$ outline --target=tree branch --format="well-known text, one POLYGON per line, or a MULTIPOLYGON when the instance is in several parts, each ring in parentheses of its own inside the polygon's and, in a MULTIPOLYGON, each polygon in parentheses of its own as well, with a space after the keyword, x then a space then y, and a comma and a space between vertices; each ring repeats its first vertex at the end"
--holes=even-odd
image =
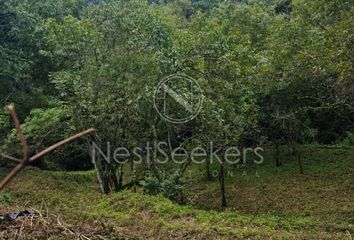
POLYGON ((92 128, 77 134, 61 141, 53 145, 38 153, 31 157, 29 157, 29 149, 19 121, 13 105, 8 106, 8 110, 15 124, 17 135, 19 139, 22 146, 23 158, 21 162, 21 160, 7 155, 3 155, 3 157, 20 163, 0 182, 0 191, 23 169, 28 162, 32 162, 37 160, 48 154, 61 146, 77 139, 83 136, 93 134, 96 130, 92 128))
POLYGON ((17 173, 21 171, 27 163, 29 159, 28 155, 29 151, 29 149, 18 119, 18 118, 13 105, 8 106, 8 110, 14 122, 16 128, 17 134, 18 137, 22 146, 23 155, 23 159, 21 163, 20 163, 3 179, 0 183, 0 191, 2 190, 9 181, 17 175, 17 173))
POLYGON ((8 155, 4 154, 2 154, 2 157, 16 162, 21 163, 22 161, 22 160, 8 155))
POLYGON ((51 152, 63 145, 73 141, 77 139, 86 135, 90 135, 94 133, 95 131, 95 129, 91 128, 68 138, 61 141, 49 147, 33 156, 29 159, 29 162, 32 162, 37 160, 41 158, 51 152))

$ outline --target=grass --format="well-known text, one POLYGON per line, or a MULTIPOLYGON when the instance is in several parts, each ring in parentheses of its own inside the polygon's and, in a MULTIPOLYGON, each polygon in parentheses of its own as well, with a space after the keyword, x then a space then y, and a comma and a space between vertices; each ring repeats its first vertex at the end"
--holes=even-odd
MULTIPOLYGON (((234 175, 226 178, 229 209, 219 210, 219 192, 217 179, 210 181, 205 180, 199 167, 193 165, 187 175, 189 183, 191 201, 190 205, 184 206, 177 205, 161 196, 149 196, 127 191, 106 195, 100 195, 94 172, 50 172, 27 167, 0 195, 0 214, 33 207, 46 215, 48 222, 53 222, 52 226, 57 226, 57 219, 78 231, 71 231, 66 228, 62 231, 51 231, 50 224, 33 238, 33 232, 22 231, 22 239, 54 239, 80 239, 80 234, 85 234, 94 240, 99 235, 107 239, 281 239, 350 239, 354 232, 354 153, 352 148, 325 148, 321 146, 304 146, 302 150, 305 164, 305 175, 298 174, 296 161, 287 155, 284 148, 282 152, 283 167, 275 169, 271 150, 265 150, 265 163, 259 166, 250 164, 246 169, 234 169, 234 175), (40 233, 47 230, 47 234, 40 233), (247 176, 242 175, 246 171, 247 176)), ((4 176, 6 172, 0 171, 0 177, 4 176)), ((9 226, 0 226, 0 230, 9 226)))

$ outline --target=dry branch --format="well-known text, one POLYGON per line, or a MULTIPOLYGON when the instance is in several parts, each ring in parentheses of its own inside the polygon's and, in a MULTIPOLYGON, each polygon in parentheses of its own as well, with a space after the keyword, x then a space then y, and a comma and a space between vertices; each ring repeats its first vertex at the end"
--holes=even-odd
POLYGON ((28 146, 22 130, 16 113, 13 105, 8 106, 8 110, 14 122, 16 128, 17 134, 18 137, 22 146, 23 157, 22 162, 17 165, 0 183, 0 191, 4 188, 7 183, 14 177, 15 177, 17 173, 21 171, 27 163, 29 159, 28 156, 29 151, 29 147, 28 146))
POLYGON ((21 163, 22 161, 22 160, 8 155, 4 154, 2 154, 2 157, 16 162, 21 163))
POLYGON ((3 155, 3 157, 20 163, 0 182, 0 191, 16 176, 18 172, 19 172, 25 167, 28 162, 32 162, 37 160, 48 154, 61 146, 77 139, 83 136, 92 134, 96 130, 92 128, 77 134, 61 141, 53 145, 38 153, 31 157, 29 157, 29 148, 22 130, 16 113, 13 105, 8 106, 8 110, 15 124, 17 135, 19 139, 22 146, 23 158, 22 160, 16 158, 8 155, 3 155))
POLYGON ((73 141, 77 139, 86 135, 90 135, 94 133, 95 131, 95 129, 91 128, 68 138, 61 141, 53 145, 42 151, 31 157, 30 157, 29 161, 31 162, 35 161, 39 159, 63 145, 73 141))
POLYGON ((28 146, 19 122, 16 112, 13 105, 10 105, 8 108, 8 110, 15 124, 17 135, 19 139, 22 146, 23 156, 23 162, 28 161, 29 148, 28 146))

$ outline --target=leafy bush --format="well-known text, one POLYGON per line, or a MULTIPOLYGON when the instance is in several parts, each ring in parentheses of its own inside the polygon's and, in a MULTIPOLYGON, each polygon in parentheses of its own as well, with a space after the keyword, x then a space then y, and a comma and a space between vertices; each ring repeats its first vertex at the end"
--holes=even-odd
POLYGON ((160 183, 157 178, 149 177, 151 178, 149 178, 145 180, 144 189, 144 194, 152 195, 156 195, 160 193, 160 183))
POLYGON ((0 203, 7 203, 11 201, 11 198, 9 194, 0 194, 0 203))
POLYGON ((347 136, 343 139, 342 144, 342 145, 349 146, 354 146, 354 133, 348 132, 347 131, 347 136))
MULTIPOLYGON (((77 132, 72 123, 72 113, 63 107, 54 107, 47 109, 33 109, 25 121, 21 126, 26 137, 27 142, 30 148, 31 154, 34 154, 59 141, 77 132)), ((85 146, 84 141, 81 140, 62 146, 52 153, 43 158, 40 164, 42 168, 53 170, 83 170, 91 168, 91 164, 85 146)), ((22 156, 21 147, 14 128, 5 140, 6 150, 12 155, 22 156)))
POLYGON ((186 204, 187 202, 187 192, 185 186, 185 182, 182 175, 179 171, 176 171, 176 172, 167 178, 164 179, 160 181, 154 177, 150 178, 147 179, 144 185, 144 192, 145 194, 154 195, 161 194, 165 197, 179 204, 186 204))
POLYGON ((171 200, 180 204, 185 204, 187 199, 186 189, 185 186, 185 182, 184 182, 181 174, 177 171, 171 176, 169 178, 162 182, 160 189, 163 195, 171 200))

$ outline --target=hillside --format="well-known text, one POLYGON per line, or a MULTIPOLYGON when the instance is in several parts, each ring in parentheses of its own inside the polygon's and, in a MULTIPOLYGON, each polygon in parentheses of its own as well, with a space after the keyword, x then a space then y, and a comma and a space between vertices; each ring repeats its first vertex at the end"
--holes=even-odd
POLYGON ((128 239, 169 239, 310 240, 353 240, 354 230, 354 0, 140 0, 0 0, 0 240, 75 239, 83 240, 128 239))
MULTIPOLYGON (((0 215, 30 208, 43 215, 30 217, 21 217, 14 222, 2 223, 0 227, 3 239, 15 239, 15 235, 23 239, 192 239, 351 239, 354 234, 354 181, 353 148, 330 148, 307 146, 304 150, 307 174, 303 175, 297 174, 296 164, 284 153, 284 166, 280 169, 274 169, 270 151, 263 166, 258 166, 259 177, 252 177, 256 170, 253 166, 247 169, 247 176, 237 175, 226 179, 230 208, 221 211, 217 210, 219 199, 217 181, 207 182, 199 174, 197 168, 192 171, 197 174, 193 177, 189 175, 192 203, 187 206, 177 205, 161 196, 149 196, 128 191, 103 195, 99 193, 94 172, 52 172, 29 168, 24 171, 10 184, 0 196, 0 215), (193 188, 193 180, 198 182, 197 188, 193 188)), ((0 175, 4 176, 5 172, 1 171, 0 175)))

